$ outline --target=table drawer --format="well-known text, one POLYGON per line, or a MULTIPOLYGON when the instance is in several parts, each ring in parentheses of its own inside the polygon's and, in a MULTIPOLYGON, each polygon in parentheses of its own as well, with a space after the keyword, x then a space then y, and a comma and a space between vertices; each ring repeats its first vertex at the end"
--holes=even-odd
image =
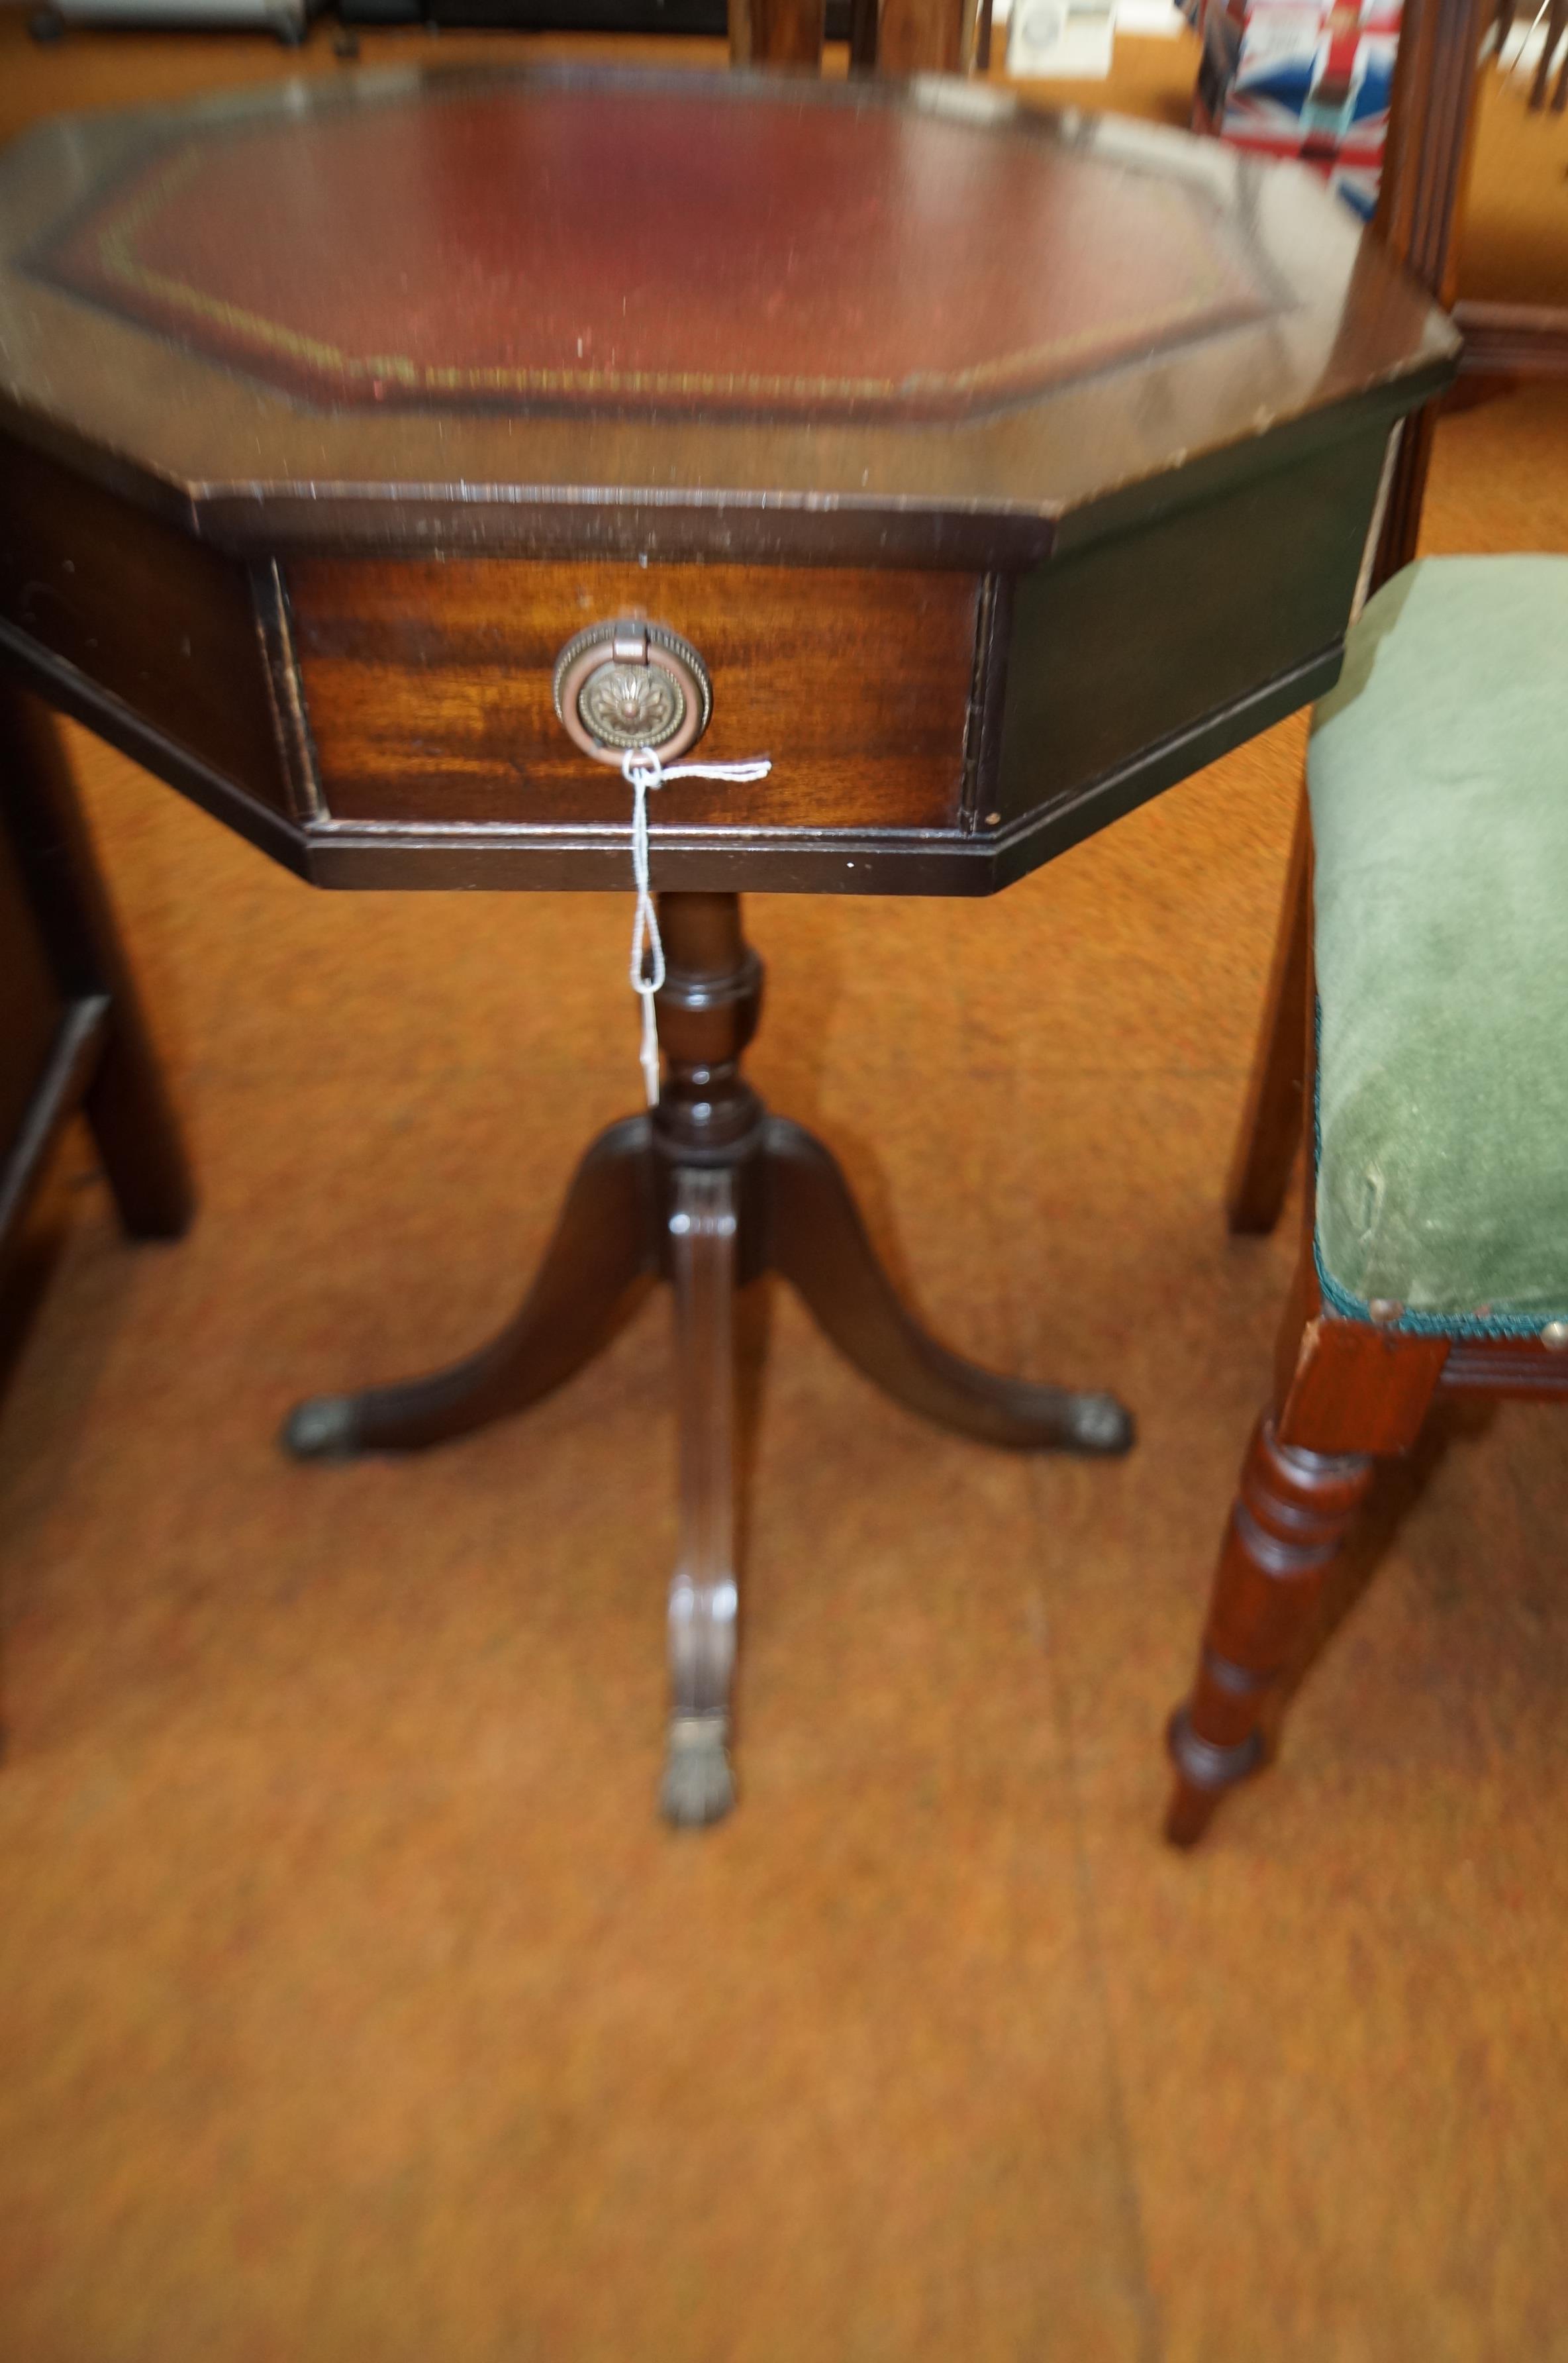
POLYGON ((558 650, 585 626, 638 611, 691 641, 712 674, 713 717, 693 757, 722 762, 770 754, 775 769, 757 785, 675 782, 654 801, 654 826, 949 829, 957 824, 975 672, 979 578, 939 571, 550 562, 482 559, 375 561, 311 558, 292 564, 287 580, 299 669, 326 812, 336 820, 484 824, 627 821, 625 785, 570 743, 553 708, 552 676, 558 650))

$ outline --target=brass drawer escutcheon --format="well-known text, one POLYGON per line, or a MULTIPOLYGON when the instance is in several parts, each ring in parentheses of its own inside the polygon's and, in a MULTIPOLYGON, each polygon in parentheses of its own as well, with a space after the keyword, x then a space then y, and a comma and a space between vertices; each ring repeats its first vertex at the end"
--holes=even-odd
POLYGON ((552 677, 555 712, 573 741, 596 761, 618 767, 627 750, 648 747, 670 760, 690 749, 705 731, 712 713, 712 688, 706 666, 691 644, 665 627, 633 616, 592 626, 574 636, 559 652, 552 677))

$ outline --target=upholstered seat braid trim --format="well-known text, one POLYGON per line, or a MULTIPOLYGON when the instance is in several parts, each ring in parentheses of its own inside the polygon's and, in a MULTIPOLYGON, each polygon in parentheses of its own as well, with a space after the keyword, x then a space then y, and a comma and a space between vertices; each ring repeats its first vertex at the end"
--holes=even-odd
POLYGON ((1397 1326, 1431 1335, 1525 1337, 1568 1316, 1568 558, 1423 560, 1378 592, 1350 636, 1342 681, 1316 709, 1309 762, 1315 851, 1315 937, 1319 1005, 1317 1263, 1326 1305, 1348 1318, 1397 1305, 1397 1326))

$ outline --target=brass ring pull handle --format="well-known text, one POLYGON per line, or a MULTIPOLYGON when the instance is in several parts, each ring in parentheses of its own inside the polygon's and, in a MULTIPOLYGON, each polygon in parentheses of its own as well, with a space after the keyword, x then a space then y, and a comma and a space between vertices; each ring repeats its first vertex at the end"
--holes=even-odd
POLYGON ((703 661, 689 642, 665 627, 637 617, 597 624, 575 635, 560 650, 554 671, 553 692, 556 713, 573 741, 593 760, 618 769, 626 751, 646 746, 668 761, 688 750, 703 735, 712 713, 712 687, 703 661))

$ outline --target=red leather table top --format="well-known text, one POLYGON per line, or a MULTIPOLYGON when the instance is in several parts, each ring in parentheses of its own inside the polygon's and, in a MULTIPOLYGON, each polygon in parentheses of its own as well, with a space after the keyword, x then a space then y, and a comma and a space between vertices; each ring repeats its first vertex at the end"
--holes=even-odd
POLYGON ((1266 297, 1217 210, 1188 191, 1080 156, 1055 141, 901 107, 803 105, 791 92, 739 105, 711 82, 652 105, 639 89, 548 87, 511 81, 237 126, 200 124, 135 167, 39 258, 48 277, 215 357, 319 401, 789 412, 961 416, 1264 312, 1266 297))
POLYGON ((1151 125, 1033 111, 999 90, 944 77, 897 83, 547 68, 361 73, 40 125, 0 152, 0 436, 12 432, 232 549, 371 544, 596 549, 624 555, 830 558, 834 563, 1031 564, 1056 545, 1075 516, 1231 449, 1241 463, 1282 430, 1407 383, 1412 401, 1447 376, 1452 332, 1313 175, 1151 125))

